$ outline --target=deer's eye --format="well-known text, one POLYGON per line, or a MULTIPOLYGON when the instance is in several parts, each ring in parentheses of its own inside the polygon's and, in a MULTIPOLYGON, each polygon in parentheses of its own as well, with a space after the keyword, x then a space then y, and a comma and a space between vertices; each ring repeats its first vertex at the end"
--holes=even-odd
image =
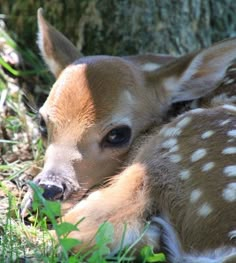
POLYGON ((126 126, 119 126, 121 127, 117 127, 108 132, 106 136, 103 138, 102 142, 102 146, 105 147, 119 147, 124 146, 130 141, 131 135, 131 131, 130 127, 126 126))
POLYGON ((47 137, 47 127, 45 122, 42 116, 39 116, 39 130, 42 136, 43 137, 47 137))

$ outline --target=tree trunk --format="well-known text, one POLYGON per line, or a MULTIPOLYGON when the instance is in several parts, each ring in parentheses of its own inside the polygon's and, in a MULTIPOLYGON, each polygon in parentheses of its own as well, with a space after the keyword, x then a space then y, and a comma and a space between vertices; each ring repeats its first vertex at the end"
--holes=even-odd
POLYGON ((28 44, 36 46, 34 42, 36 38, 36 9, 41 6, 45 9, 45 15, 48 20, 72 40, 77 47, 81 50, 84 55, 104 54, 117 55, 123 55, 152 52, 159 53, 182 54, 203 47, 208 46, 213 42, 236 35, 236 0, 174 0, 170 1, 162 0, 84 0, 78 1, 74 0, 63 0, 57 1, 53 0, 43 1, 25 0, 23 1, 4 1, 0 6, 0 12, 6 15, 6 21, 9 29, 15 32, 20 40, 28 44))

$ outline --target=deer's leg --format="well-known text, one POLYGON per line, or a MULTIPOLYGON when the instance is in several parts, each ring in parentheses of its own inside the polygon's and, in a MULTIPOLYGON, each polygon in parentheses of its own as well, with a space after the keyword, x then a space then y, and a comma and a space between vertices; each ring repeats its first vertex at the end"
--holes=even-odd
MULTIPOLYGON (((126 246, 132 243, 143 233, 146 223, 146 219, 148 216, 152 205, 151 200, 149 197, 149 189, 147 186, 147 178, 145 166, 138 163, 130 166, 119 175, 116 176, 110 186, 104 188, 94 192, 88 196, 88 198, 82 201, 64 216, 63 221, 73 223, 77 223, 81 218, 86 217, 79 225, 80 232, 75 231, 70 234, 70 237, 76 238, 82 241, 84 246, 93 244, 92 240, 100 224, 106 221, 111 222, 114 227, 114 239, 110 249, 115 253, 120 247, 120 245, 126 224, 126 230, 123 244, 126 246)), ((159 242, 159 229, 153 225, 150 225, 141 242, 145 244, 150 244, 156 247, 159 242)))
POLYGON ((165 253, 167 262, 174 263, 236 263, 236 248, 231 246, 226 246, 220 247, 216 249, 211 249, 204 252, 199 252, 195 251, 187 253, 184 251, 173 227, 168 220, 161 217, 156 217, 152 217, 152 222, 155 223, 160 230, 161 234, 160 238, 162 246, 161 247, 161 251, 165 253))

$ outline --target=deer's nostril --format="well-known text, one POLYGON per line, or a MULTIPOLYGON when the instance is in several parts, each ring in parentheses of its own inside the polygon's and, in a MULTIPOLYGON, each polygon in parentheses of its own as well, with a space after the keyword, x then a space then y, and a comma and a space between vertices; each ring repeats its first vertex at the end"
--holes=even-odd
POLYGON ((48 200, 61 200, 63 198, 64 188, 65 187, 53 185, 49 184, 50 185, 44 184, 39 184, 40 187, 43 188, 44 192, 43 193, 43 197, 48 200))

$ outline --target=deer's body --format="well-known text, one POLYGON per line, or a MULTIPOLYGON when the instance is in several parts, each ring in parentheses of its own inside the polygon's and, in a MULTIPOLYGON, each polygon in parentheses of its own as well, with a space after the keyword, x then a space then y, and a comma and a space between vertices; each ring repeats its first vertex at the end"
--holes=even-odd
MULTIPOLYGON (((69 235, 82 240, 85 245, 91 241, 99 225, 105 221, 114 223, 115 237, 110 249, 115 252, 119 249, 125 223, 127 227, 123 245, 129 245, 139 237, 148 221, 152 223, 139 245, 150 244, 159 250, 162 239, 167 248, 168 260, 172 262, 203 263, 236 262, 236 215, 235 211, 236 197, 236 112, 234 105, 234 93, 232 81, 220 85, 231 62, 236 56, 236 40, 232 39, 215 45, 208 49, 190 54, 181 58, 154 56, 142 56, 121 58, 105 56, 96 56, 81 58, 71 43, 46 22, 39 10, 39 45, 44 58, 57 80, 40 112, 47 125, 48 131, 48 144, 43 171, 34 180, 45 189, 45 197, 52 199, 68 199, 73 192, 82 193, 75 206, 64 216, 63 220, 75 223, 83 217, 87 218, 80 224, 80 232, 74 232, 69 235), (170 114, 176 104, 180 104, 180 112, 184 111, 185 101, 193 101, 188 108, 197 108, 171 120, 174 114, 170 114), (86 191, 89 195, 80 201, 86 191), (198 109, 199 105, 210 109, 198 109)), ((23 207, 27 207, 30 199, 26 196, 23 207)))

